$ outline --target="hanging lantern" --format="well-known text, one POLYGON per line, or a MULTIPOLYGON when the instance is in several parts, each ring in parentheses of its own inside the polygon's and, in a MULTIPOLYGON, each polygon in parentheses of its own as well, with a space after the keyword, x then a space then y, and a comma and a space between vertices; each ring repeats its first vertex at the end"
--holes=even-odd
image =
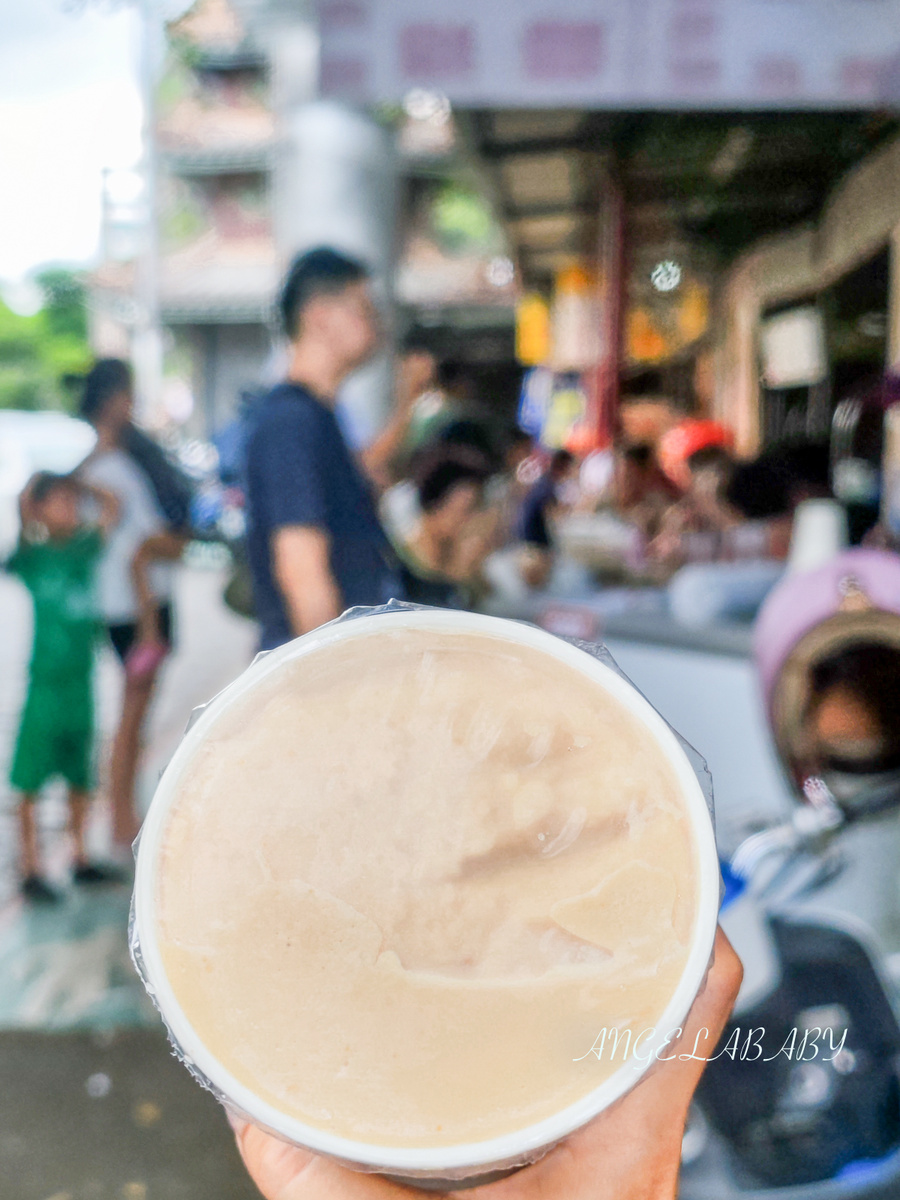
POLYGON ((626 333, 627 356, 630 361, 636 363, 656 363, 665 358, 670 346, 657 327, 650 312, 644 308, 637 308, 628 313, 626 333))

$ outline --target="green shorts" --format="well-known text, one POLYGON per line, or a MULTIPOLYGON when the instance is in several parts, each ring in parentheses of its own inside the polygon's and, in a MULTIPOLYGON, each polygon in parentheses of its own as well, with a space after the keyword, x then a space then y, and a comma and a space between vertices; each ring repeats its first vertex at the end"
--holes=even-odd
POLYGON ((91 680, 60 681, 31 681, 22 715, 10 773, 11 786, 19 791, 36 792, 53 777, 60 776, 73 788, 88 791, 94 786, 93 759, 94 725, 91 680))

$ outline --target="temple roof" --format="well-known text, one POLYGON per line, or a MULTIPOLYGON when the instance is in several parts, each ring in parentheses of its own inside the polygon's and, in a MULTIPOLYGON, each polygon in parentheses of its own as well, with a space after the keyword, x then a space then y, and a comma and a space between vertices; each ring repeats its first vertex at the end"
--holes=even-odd
POLYGON ((274 142, 275 128, 274 117, 262 102, 249 96, 240 104, 210 104, 195 96, 186 96, 160 119, 157 132, 159 146, 173 171, 183 174, 203 174, 266 169, 268 152, 274 142))
POLYGON ((254 322, 265 321, 271 311, 278 284, 279 266, 273 242, 270 237, 226 238, 210 230, 191 244, 162 258, 160 266, 160 307, 164 321, 170 324, 183 323, 254 322))

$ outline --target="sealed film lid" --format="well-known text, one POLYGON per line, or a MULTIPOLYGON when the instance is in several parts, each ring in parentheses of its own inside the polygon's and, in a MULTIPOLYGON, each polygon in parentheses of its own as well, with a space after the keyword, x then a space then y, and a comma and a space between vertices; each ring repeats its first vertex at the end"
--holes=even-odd
POLYGON ((631 1057, 624 1043, 642 1036, 647 1054, 686 1013, 709 964, 718 906, 718 867, 706 794, 677 736, 598 648, 591 652, 528 626, 470 614, 395 606, 331 624, 258 660, 192 727, 162 779, 142 835, 135 896, 135 929, 141 963, 175 1042, 221 1097, 285 1138, 358 1165, 410 1175, 461 1175, 520 1160, 585 1122, 633 1084, 646 1064, 631 1057), (618 1051, 596 1052, 603 1030, 615 1031, 618 1051))

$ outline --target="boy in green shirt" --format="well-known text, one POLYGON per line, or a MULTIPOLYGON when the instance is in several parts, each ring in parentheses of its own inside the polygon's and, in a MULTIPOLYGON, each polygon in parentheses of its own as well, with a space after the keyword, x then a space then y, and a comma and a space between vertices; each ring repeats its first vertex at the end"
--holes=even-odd
POLYGON ((73 478, 42 472, 32 478, 20 497, 21 537, 7 568, 19 577, 31 593, 34 611, 34 629, 27 695, 21 717, 10 775, 11 785, 22 793, 19 811, 22 880, 21 891, 27 899, 41 903, 55 903, 61 897, 41 876, 34 804, 43 785, 54 776, 62 776, 68 785, 69 825, 73 842, 75 882, 84 883, 109 882, 113 877, 110 871, 88 862, 85 845, 85 826, 93 781, 92 760, 94 727, 92 677, 98 626, 94 604, 94 579, 106 532, 118 519, 118 503, 112 494, 86 486, 73 478), (101 506, 98 527, 84 525, 80 506, 87 495, 101 506))

